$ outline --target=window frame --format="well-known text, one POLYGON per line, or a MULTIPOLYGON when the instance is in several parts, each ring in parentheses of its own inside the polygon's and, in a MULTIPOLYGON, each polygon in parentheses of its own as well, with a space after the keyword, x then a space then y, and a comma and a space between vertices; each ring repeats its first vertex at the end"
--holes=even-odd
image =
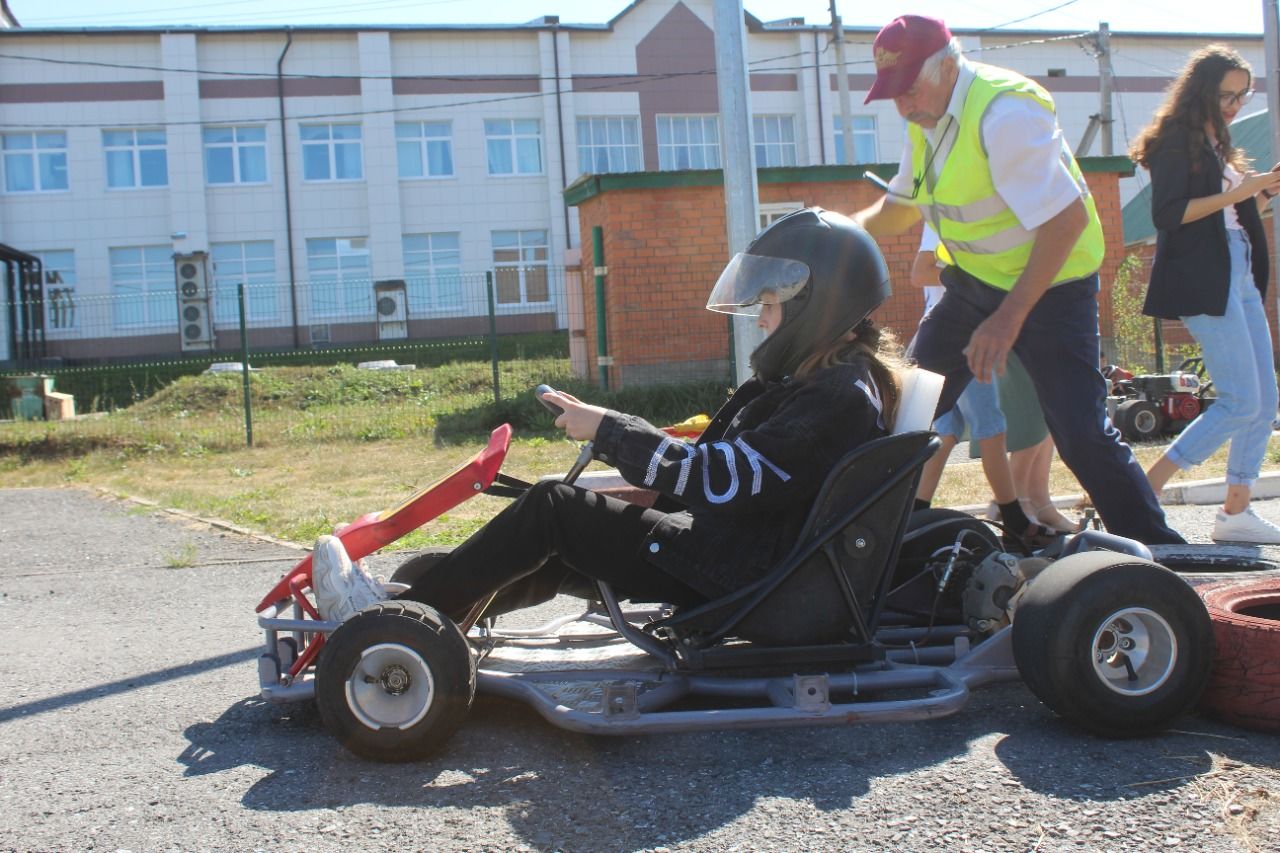
POLYGON ((144 246, 121 246, 108 248, 109 279, 112 297, 112 329, 119 330, 169 328, 176 332, 178 328, 176 285, 171 246, 163 244, 144 246), (123 320, 123 308, 129 305, 128 294, 122 292, 118 271, 125 266, 130 268, 137 267, 141 272, 141 286, 136 298, 143 308, 142 320, 135 322, 123 320), (117 253, 140 252, 141 263, 123 263, 117 260, 117 253))
POLYGON ((373 295, 372 260, 368 236, 354 237, 318 237, 305 239, 305 248, 310 318, 312 322, 330 322, 353 318, 373 318, 375 309, 373 295), (333 280, 336 297, 336 308, 322 309, 317 298, 317 275, 312 263, 316 257, 333 257, 336 274, 333 280), (364 257, 363 276, 344 276, 343 258, 364 257), (335 255, 320 255, 312 251, 313 244, 332 241, 335 245, 335 255), (359 248, 354 247, 356 243, 361 244, 359 248))
POLYGON ((167 130, 163 127, 124 127, 120 128, 103 128, 102 133, 102 140, 106 170, 106 184, 109 191, 152 190, 163 189, 169 186, 167 154, 167 130), (112 154, 128 151, 130 155, 130 175, 133 181, 129 184, 112 184, 112 154), (144 154, 159 152, 164 169, 164 183, 144 183, 144 154), (108 143, 108 135, 130 133, 133 140, 128 145, 108 143), (163 140, 158 143, 142 143, 137 140, 140 133, 159 134, 163 140))
POLYGON ((486 167, 488 176, 496 178, 526 178, 546 175, 542 120, 537 118, 490 118, 484 120, 486 167), (538 167, 536 171, 526 171, 521 168, 520 143, 522 141, 533 140, 537 147, 538 167), (494 171, 494 145, 504 142, 510 160, 512 171, 494 171), (531 123, 536 126, 536 133, 519 133, 516 126, 521 123, 531 123), (490 126, 505 122, 510 128, 509 133, 493 132, 490 126))
POLYGON ((396 122, 395 131, 397 175, 400 180, 442 180, 456 177, 457 173, 454 154, 452 121, 448 120, 435 121, 431 120, 396 122), (405 175, 404 170, 404 160, 401 155, 401 146, 416 143, 417 156, 422 167, 422 173, 405 175), (443 146, 448 162, 448 172, 435 173, 431 169, 431 147, 433 143, 443 146), (427 136, 427 126, 443 126, 445 133, 441 136, 427 136), (416 128, 419 134, 412 136, 401 136, 401 128, 416 128))
MULTIPOLYGON (((70 179, 67 135, 66 131, 42 130, 23 131, 19 130, 0 134, 0 156, 3 160, 3 168, 0 168, 0 178, 3 182, 3 193, 8 194, 21 195, 66 192, 70 192, 70 179), (9 162, 11 158, 22 158, 30 161, 31 189, 15 189, 9 186, 9 162), (50 152, 61 152, 61 170, 63 186, 45 187, 43 179, 45 172, 41 165, 43 158, 58 156, 55 154, 41 154, 45 151, 50 152), (30 148, 8 148, 8 141, 19 137, 28 137, 30 141, 30 148), (61 137, 61 146, 42 148, 40 144, 40 137, 61 137)), ((56 166, 50 174, 55 174, 58 170, 56 166)))
POLYGON ((57 336, 73 336, 80 331, 77 300, 78 292, 78 282, 76 268, 75 248, 47 249, 29 251, 32 255, 40 259, 42 267, 42 285, 44 296, 44 318, 46 333, 57 336), (69 312, 71 319, 68 325, 57 325, 54 321, 54 300, 50 298, 60 288, 69 292, 70 300, 69 312), (48 261, 52 255, 67 255, 70 259, 70 266, 53 265, 48 261), (60 275, 69 272, 69 282, 65 276, 61 281, 49 282, 50 270, 56 270, 60 275))
POLYGON ((309 183, 351 183, 365 180, 363 157, 363 127, 361 122, 308 122, 298 124, 299 138, 301 149, 301 165, 303 181, 309 183), (355 145, 358 155, 359 174, 355 176, 338 176, 338 166, 343 160, 336 155, 338 145, 355 145), (326 151, 326 177, 312 177, 308 173, 311 164, 308 158, 308 149, 322 148, 326 151), (334 137, 334 128, 356 128, 357 135, 353 137, 334 137), (305 137, 307 129, 325 128, 327 135, 322 139, 305 137))
POLYGON ((495 284, 495 307, 508 310, 535 307, 546 307, 554 304, 550 272, 550 233, 548 229, 500 229, 491 231, 491 254, 495 284), (535 301, 529 299, 529 270, 542 270, 546 288, 546 299, 535 301), (515 301, 503 301, 501 277, 506 270, 514 270, 517 274, 516 280, 520 298, 515 301), (520 257, 513 261, 500 261, 497 256, 498 251, 510 251, 514 249, 520 257), (515 235, 515 246, 497 246, 499 235, 515 235), (535 252, 541 248, 544 257, 528 259, 524 256, 527 252, 535 252), (541 235, 541 242, 525 239, 531 235, 541 235))
POLYGON ((644 171, 643 139, 640 128, 640 117, 635 115, 589 115, 577 117, 575 127, 576 131, 579 174, 602 174, 644 171), (602 172, 595 168, 596 154, 602 150, 606 160, 606 170, 602 172), (622 137, 622 142, 616 143, 610 138, 614 122, 618 124, 622 137), (603 123, 605 139, 604 143, 596 143, 596 123, 603 123), (615 153, 623 159, 623 168, 613 168, 615 153), (634 154, 634 168, 628 167, 627 162, 630 154, 634 154), (628 131, 634 136, 634 142, 627 141, 628 131), (584 134, 584 122, 587 128, 584 134))
POLYGON ((718 113, 660 114, 654 117, 657 132, 658 166, 660 171, 704 170, 721 168, 720 155, 720 128, 718 113), (674 164, 668 159, 683 149, 687 149, 689 164, 684 166, 679 165, 678 158, 674 164), (696 143, 690 141, 692 120, 698 120, 698 134, 702 139, 696 143), (703 163, 695 166, 694 145, 701 152, 703 163), (714 128, 714 137, 709 143, 705 138, 708 128, 714 128), (675 141, 678 135, 683 135, 683 141, 675 141), (666 123, 666 141, 664 142, 664 123, 666 123))
MULTIPOLYGON (((873 164, 879 162, 878 128, 878 118, 873 114, 852 115, 854 156, 858 158, 858 146, 859 140, 869 141, 871 148, 871 158, 866 160, 859 159, 859 164, 873 164), (857 125, 860 120, 870 124, 870 128, 858 128, 857 125)), ((833 135, 833 160, 835 165, 843 165, 843 147, 842 143, 843 131, 839 117, 833 117, 834 124, 833 135)))
POLYGON ((209 256, 212 318, 215 328, 239 327, 238 290, 234 285, 244 281, 246 293, 246 324, 272 324, 279 319, 279 307, 276 295, 278 286, 274 239, 246 241, 226 241, 209 244, 209 256), (270 271, 246 269, 255 262, 261 263, 265 258, 270 260, 270 271), (266 246, 267 252, 262 256, 250 256, 247 251, 250 246, 266 246), (233 260, 218 257, 232 247, 236 247, 239 255, 233 260), (226 272, 226 265, 239 263, 242 273, 226 272))
POLYGON ((795 116, 791 114, 760 114, 752 116, 753 130, 753 144, 757 167, 794 167, 799 165, 800 152, 795 130, 795 116), (776 150, 782 162, 767 162, 769 152, 776 150), (768 138, 771 124, 776 126, 777 138, 773 139, 768 138), (786 162, 788 151, 790 162, 786 162), (782 138, 789 134, 789 139, 782 138), (766 156, 761 158, 762 151, 766 156))
POLYGON ((422 232, 402 235, 401 245, 408 306, 411 312, 432 313, 460 313, 465 307, 463 279, 461 259, 461 232, 422 232), (456 283, 451 298, 440 298, 441 289, 435 285, 442 280, 447 280, 451 275, 456 283), (408 241, 425 237, 426 249, 411 249, 408 241), (452 254, 457 259, 451 264, 442 262, 438 257, 452 254), (447 242, 448 237, 453 239, 453 245, 436 247, 436 241, 447 242), (411 256, 423 256, 421 261, 411 256))
POLYGON ((270 163, 267 150, 267 129, 265 125, 255 124, 210 124, 201 127, 202 155, 206 185, 213 187, 238 186, 242 185, 255 186, 270 184, 270 163), (210 166, 210 149, 229 149, 231 154, 232 179, 228 181, 213 181, 210 166), (242 176, 243 152, 260 148, 262 160, 261 168, 263 176, 262 180, 246 180, 242 176), (232 131, 232 139, 228 142, 211 142, 206 138, 209 131, 232 131), (239 140, 240 131, 253 130, 261 131, 263 137, 259 140, 239 140))

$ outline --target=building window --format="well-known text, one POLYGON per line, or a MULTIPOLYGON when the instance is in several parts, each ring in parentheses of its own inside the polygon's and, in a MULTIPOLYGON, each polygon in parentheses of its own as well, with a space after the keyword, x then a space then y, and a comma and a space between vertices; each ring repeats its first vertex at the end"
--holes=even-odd
POLYGON ((203 129, 206 181, 210 184, 254 184, 267 182, 266 132, 263 126, 237 126, 233 127, 207 127, 203 129))
POLYGON ((429 122, 401 122, 396 124, 397 158, 400 178, 446 177, 454 175, 450 122, 429 122))
POLYGON ((45 317, 45 328, 51 332, 74 330, 77 326, 76 282, 75 256, 73 250, 32 251, 42 262, 45 317))
POLYGON ((110 274, 113 299, 113 321, 116 328, 166 325, 177 331, 176 290, 172 246, 155 246, 111 248, 109 252, 110 274))
POLYGON ((68 189, 66 133, 62 132, 42 132, 38 133, 7 133, 3 135, 2 145, 3 155, 4 189, 8 193, 60 191, 68 189))
POLYGON ((366 238, 319 238, 307 240, 307 257, 310 286, 312 316, 325 318, 361 314, 373 317, 373 298, 370 267, 370 257, 366 238))
POLYGON ((794 118, 789 115, 763 115, 753 117, 753 141, 757 167, 797 166, 797 149, 794 131, 794 118))
POLYGON ((541 130, 540 121, 533 119, 492 119, 484 121, 488 166, 488 173, 493 176, 539 174, 543 171, 541 153, 541 130))
POLYGON ((403 235, 402 240, 406 287, 410 308, 420 311, 462 308, 462 288, 460 254, 460 235, 456 233, 435 233, 429 234, 403 235))
POLYGON ((492 231, 492 243, 495 274, 496 299, 499 304, 508 305, 549 302, 548 251, 548 232, 544 230, 527 230, 523 231, 492 231))
POLYGON ((611 116, 607 117, 586 117, 577 119, 577 138, 580 173, 600 174, 643 170, 643 161, 638 118, 626 116, 611 116))
POLYGON ((166 131, 162 129, 103 130, 103 142, 106 158, 108 188, 160 187, 167 185, 166 131))
POLYGON ((212 244, 211 251, 215 323, 220 326, 237 327, 239 323, 239 308, 238 285, 244 283, 246 320, 250 322, 276 319, 277 313, 274 245, 272 241, 243 242, 212 244))
MULTIPOLYGON (((878 163, 876 118, 872 116, 852 116, 853 140, 854 157, 858 163, 878 163)), ((834 139, 836 164, 844 164, 843 133, 842 124, 837 116, 834 139)))
POLYGON ((763 230, 779 219, 804 207, 803 202, 778 202, 776 203, 760 203, 758 208, 759 216, 759 229, 763 230))
POLYGON ((363 177, 362 160, 361 125, 357 124, 300 125, 303 154, 303 178, 308 181, 327 181, 358 180, 363 177))
POLYGON ((720 158, 718 120, 716 115, 666 115, 657 117, 659 168, 663 170, 712 169, 720 168, 720 158))

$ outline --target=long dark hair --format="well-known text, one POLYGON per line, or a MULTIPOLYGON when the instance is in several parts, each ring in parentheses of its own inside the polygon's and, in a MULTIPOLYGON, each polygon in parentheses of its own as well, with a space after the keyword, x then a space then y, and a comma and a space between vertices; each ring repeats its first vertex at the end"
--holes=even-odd
MULTIPOLYGON (((1212 127, 1216 145, 1214 149, 1222 162, 1243 173, 1249 163, 1242 150, 1234 147, 1220 107, 1219 88, 1226 74, 1235 70, 1245 71, 1252 85, 1252 70, 1249 64, 1235 49, 1223 44, 1211 44, 1194 52, 1179 75, 1166 91, 1165 99, 1155 113, 1153 120, 1138 136, 1130 148, 1130 157, 1140 165, 1149 168, 1149 159, 1167 140, 1167 133, 1178 128, 1189 133, 1189 150, 1193 152, 1206 142, 1206 126, 1212 127)), ((1191 158, 1192 172, 1200 170, 1199 158, 1191 158)))
POLYGON ((892 424, 896 415, 901 389, 899 372, 904 366, 899 345, 891 330, 879 328, 870 318, 864 318, 852 331, 852 339, 841 339, 807 357, 796 370, 795 379, 803 381, 822 369, 843 363, 864 363, 880 393, 885 423, 892 424))

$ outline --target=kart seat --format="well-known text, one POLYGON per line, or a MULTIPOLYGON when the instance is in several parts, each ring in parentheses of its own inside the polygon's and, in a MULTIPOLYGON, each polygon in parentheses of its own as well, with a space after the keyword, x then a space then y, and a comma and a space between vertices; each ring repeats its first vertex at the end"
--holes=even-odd
POLYGON ((820 490, 798 540, 789 555, 764 578, 729 595, 650 624, 648 631, 663 631, 688 648, 706 648, 731 635, 758 644, 784 646, 870 643, 905 530, 923 464, 940 447, 940 440, 930 431, 912 431, 873 440, 850 452, 834 466, 820 490))

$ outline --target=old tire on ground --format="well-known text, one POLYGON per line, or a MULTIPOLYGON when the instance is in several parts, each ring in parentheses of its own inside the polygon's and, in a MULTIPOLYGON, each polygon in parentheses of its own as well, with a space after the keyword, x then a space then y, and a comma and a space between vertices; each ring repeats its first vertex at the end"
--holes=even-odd
POLYGON ((322 721, 329 732, 356 755, 378 761, 401 762, 421 759, 440 747, 461 724, 473 701, 476 681, 475 668, 466 640, 455 624, 429 606, 414 601, 394 600, 372 604, 331 633, 320 653, 316 669, 316 699, 322 721))
POLYGON ((1013 616, 1012 641, 1017 668, 1030 689, 1051 709, 1075 725, 1105 737, 1127 737, 1154 733, 1194 706, 1207 683, 1213 652, 1213 634, 1207 611, 1194 590, 1178 576, 1156 563, 1122 554, 1098 551, 1071 555, 1051 565, 1029 585, 1013 616))
POLYGON ((1246 728, 1269 731, 1280 731, 1280 579, 1273 577, 1262 580, 1225 582, 1199 589, 1209 612, 1215 636, 1216 652, 1210 680, 1201 702, 1202 709, 1227 722, 1246 728))
POLYGON ((452 548, 431 548, 423 551, 399 566, 391 576, 390 581, 396 583, 401 583, 411 586, 434 565, 446 557, 452 552, 452 548))
POLYGON ((960 618, 961 594, 973 568, 992 551, 1000 549, 1000 541, 989 525, 967 513, 949 508, 929 508, 913 512, 909 520, 886 601, 886 607, 898 613, 927 616, 933 611, 939 577, 932 571, 924 571, 931 565, 936 568, 946 563, 946 558, 933 556, 941 549, 952 547, 962 532, 967 532, 961 541, 962 550, 936 614, 942 621, 960 618))
POLYGON ((1120 403, 1116 410, 1116 425, 1126 440, 1133 441, 1151 441, 1159 437, 1164 425, 1164 420, 1158 408, 1151 401, 1135 399, 1120 403))

